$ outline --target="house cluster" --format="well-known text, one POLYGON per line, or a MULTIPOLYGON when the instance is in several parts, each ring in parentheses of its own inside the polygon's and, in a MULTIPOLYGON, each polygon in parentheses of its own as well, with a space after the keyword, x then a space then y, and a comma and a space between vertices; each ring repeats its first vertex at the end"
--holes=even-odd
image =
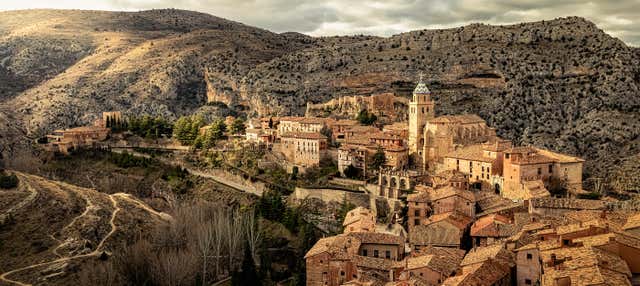
POLYGON ((385 157, 385 168, 401 169, 408 164, 408 149, 405 142, 406 128, 396 125, 389 129, 382 130, 376 127, 363 125, 355 120, 312 117, 267 117, 269 118, 253 119, 248 121, 248 127, 246 131, 246 140, 266 144, 274 147, 276 151, 283 154, 290 165, 302 170, 320 165, 321 160, 337 160, 339 172, 343 172, 349 165, 362 171, 366 172, 372 158, 376 152, 383 152, 385 157), (331 154, 336 154, 329 152, 329 145, 339 145, 335 158, 331 158, 331 154))
POLYGON ((378 187, 370 194, 387 199, 396 215, 402 213, 408 231, 397 231, 399 226, 378 225, 376 213, 359 207, 346 215, 343 234, 320 240, 307 254, 307 285, 543 285, 554 286, 577 285, 636 285, 640 274, 640 236, 640 214, 627 211, 611 211, 611 202, 578 198, 582 191, 582 159, 532 146, 514 146, 510 141, 499 138, 483 119, 472 114, 435 116, 436 105, 427 86, 420 80, 409 103, 408 123, 399 122, 381 128, 344 123, 336 125, 326 124, 335 140, 341 143, 337 151, 337 162, 342 172, 349 166, 378 175, 378 187), (367 170, 369 159, 381 149, 387 160, 386 166, 377 170, 367 170), (557 195, 556 190, 564 190, 564 195, 557 195), (384 231, 391 228, 396 232, 384 231))
POLYGON ((399 224, 378 224, 376 214, 366 208, 358 207, 347 213, 343 223, 343 234, 321 239, 306 253, 307 285, 384 285, 388 286, 413 285, 532 285, 555 286, 582 285, 637 285, 640 269, 640 213, 608 210, 604 202, 589 200, 553 198, 533 199, 527 208, 514 208, 488 214, 474 214, 475 203, 468 205, 467 195, 447 187, 454 195, 436 195, 432 198, 419 198, 417 206, 409 208, 410 217, 418 221, 409 224, 409 233, 405 232, 399 224), (425 218, 425 213, 433 214, 425 218))
POLYGON ((111 112, 103 112, 102 117, 96 120, 93 125, 77 127, 69 129, 60 130, 56 130, 51 134, 46 135, 46 140, 43 146, 46 151, 68 154, 71 150, 79 148, 92 146, 96 143, 107 139, 110 133, 110 126, 123 120, 121 112, 117 111, 111 112))

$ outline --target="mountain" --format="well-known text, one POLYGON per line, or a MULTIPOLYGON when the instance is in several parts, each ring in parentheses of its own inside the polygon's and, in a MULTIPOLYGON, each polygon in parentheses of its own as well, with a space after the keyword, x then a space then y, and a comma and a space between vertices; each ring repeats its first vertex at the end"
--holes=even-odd
POLYGON ((19 151, 29 150, 18 138, 34 138, 52 129, 88 123, 103 110, 123 110, 130 114, 150 113, 173 117, 194 112, 215 116, 231 114, 264 115, 304 114, 306 102, 318 103, 343 95, 366 95, 379 92, 392 92, 408 96, 416 82, 418 73, 422 71, 437 101, 437 114, 477 113, 497 129, 499 135, 521 144, 532 144, 584 157, 587 161, 587 175, 604 177, 615 164, 640 152, 640 96, 640 51, 608 35, 586 19, 574 17, 504 26, 475 24, 453 29, 411 31, 386 38, 370 36, 311 37, 297 33, 278 34, 201 13, 177 10, 155 10, 130 13, 116 12, 50 10, 0 11, 0 80, 11 83, 0 87, 0 120, 13 123, 0 125, 0 141, 5 145, 4 156, 16 158, 19 151))

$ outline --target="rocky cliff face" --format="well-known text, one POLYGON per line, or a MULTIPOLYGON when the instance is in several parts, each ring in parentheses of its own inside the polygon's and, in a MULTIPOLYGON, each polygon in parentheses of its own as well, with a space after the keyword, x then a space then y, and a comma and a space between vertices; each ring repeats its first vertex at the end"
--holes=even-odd
POLYGON ((10 118, 17 125, 10 134, 6 126, 0 126, 0 134, 9 134, 0 139, 12 141, 22 132, 34 137, 52 129, 87 123, 102 110, 122 110, 129 113, 154 113, 170 117, 193 112, 201 112, 214 115, 224 112, 243 112, 249 115, 304 114, 307 102, 320 103, 339 97, 390 92, 407 97, 416 83, 418 73, 423 71, 437 102, 437 114, 477 113, 498 130, 498 134, 522 144, 533 144, 584 157, 589 160, 587 174, 600 176, 619 160, 640 152, 640 99, 637 92, 640 82, 640 52, 609 36, 585 19, 572 17, 548 21, 505 26, 471 25, 454 29, 413 31, 386 38, 365 36, 314 38, 295 33, 277 34, 200 13, 175 10, 159 10, 134 13, 36 10, 0 13, 0 81, 11 83, 0 87, 0 118, 10 118))

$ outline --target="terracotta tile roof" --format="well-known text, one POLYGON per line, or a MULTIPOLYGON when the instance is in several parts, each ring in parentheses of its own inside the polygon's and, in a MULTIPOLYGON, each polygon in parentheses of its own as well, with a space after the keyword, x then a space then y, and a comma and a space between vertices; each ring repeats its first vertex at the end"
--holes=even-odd
POLYGON ((439 116, 432 119, 428 120, 429 123, 450 123, 465 124, 480 123, 484 123, 485 121, 481 118, 478 116, 474 114, 468 114, 464 115, 449 115, 439 116))
POLYGON ((600 219, 584 222, 570 224, 558 226, 556 229, 556 233, 559 235, 564 235, 581 231, 586 230, 592 228, 596 228, 607 229, 607 224, 603 220, 600 219))
POLYGON ((626 222, 622 228, 625 230, 633 229, 638 228, 640 227, 640 213, 637 213, 628 217, 626 222))
POLYGON ((449 185, 437 188, 436 188, 429 192, 430 200, 435 201, 447 198, 453 196, 457 196, 461 198, 465 199, 471 202, 475 202, 475 196, 473 192, 466 190, 462 190, 449 185))
MULTIPOLYGON (((418 193, 413 194, 409 194, 407 197, 407 201, 410 202, 418 202, 425 203, 430 201, 430 196, 428 192, 419 190, 418 193)), ((416 186, 416 191, 418 188, 418 186, 416 186)))
POLYGON ((357 267, 362 267, 371 269, 384 270, 390 271, 394 266, 394 261, 390 259, 370 257, 367 256, 355 255, 352 260, 357 267))
POLYGON ((350 233, 347 235, 357 238, 361 244, 380 244, 393 245, 404 246, 405 240, 403 237, 386 233, 366 232, 357 232, 355 233, 350 233))
POLYGON ((473 220, 472 218, 458 212, 447 212, 441 214, 433 215, 429 218, 425 224, 427 225, 440 222, 445 221, 456 227, 461 230, 466 229, 473 220))
POLYGON ((450 247, 458 247, 460 244, 460 240, 462 235, 462 231, 456 227, 446 223, 436 223, 428 225, 421 225, 415 226, 409 234, 409 241, 414 245, 424 246, 428 245, 450 247))
POLYGON ((493 244, 493 245, 481 247, 477 247, 469 251, 462 261, 460 265, 463 266, 467 266, 475 264, 482 263, 490 259, 497 261, 510 266, 514 266, 513 257, 513 253, 505 248, 505 244, 493 244))
POLYGON ((524 199, 541 198, 546 197, 550 197, 550 192, 545 188, 544 183, 542 180, 530 180, 532 181, 527 181, 523 182, 525 193, 524 199))
POLYGON ((569 277, 572 285, 630 285, 628 278, 632 277, 627 263, 618 256, 612 253, 591 247, 572 247, 570 248, 560 248, 541 252, 542 261, 546 264, 550 263, 555 259, 557 265, 551 266, 545 266, 543 278, 544 282, 552 282, 561 277, 569 277))
POLYGON ((445 286, 468 286, 489 285, 493 285, 501 279, 509 275, 510 271, 509 266, 493 260, 489 260, 475 265, 464 267, 462 270, 462 274, 457 276, 447 278, 442 285, 445 286))
POLYGON ((411 270, 426 267, 444 275, 447 276, 451 275, 458 267, 464 255, 464 252, 456 251, 458 252, 451 251, 447 252, 443 251, 435 251, 435 254, 428 254, 412 257, 408 257, 406 260, 406 269, 411 270))
POLYGON ((492 214, 480 218, 471 226, 471 230, 470 232, 471 236, 480 237, 508 237, 514 234, 516 229, 509 219, 501 215, 496 214, 492 214))
POLYGON ((483 146, 479 144, 474 144, 476 145, 471 145, 463 147, 451 152, 444 155, 445 158, 450 158, 466 160, 493 163, 494 159, 484 156, 483 146))
POLYGON ((286 138, 291 138, 310 139, 321 140, 325 140, 328 138, 324 135, 319 133, 311 132, 289 132, 282 135, 281 136, 281 137, 286 138))
POLYGON ((537 151, 542 155, 553 159, 557 162, 564 163, 569 163, 584 162, 585 160, 580 158, 564 154, 559 153, 544 149, 540 148, 536 148, 537 151))
POLYGON ((547 198, 536 198, 531 200, 530 203, 534 208, 551 208, 558 209, 587 210, 598 210, 606 208, 606 202, 599 200, 576 199, 564 198, 553 198, 549 197, 547 198))
POLYGON ((611 243, 619 243, 633 248, 640 249, 640 238, 623 232, 612 232, 608 233, 578 238, 571 240, 575 243, 580 243, 585 246, 596 247, 603 246, 607 245, 611 243))
POLYGON ((351 224, 352 224, 363 219, 369 219, 373 218, 372 220, 375 224, 375 216, 370 210, 363 207, 356 207, 356 208, 346 213, 343 225, 344 226, 351 224))
POLYGON ((344 235, 338 235, 334 236, 320 239, 305 255, 305 259, 325 252, 336 259, 349 259, 358 252, 360 245, 360 241, 356 238, 350 236, 344 235))

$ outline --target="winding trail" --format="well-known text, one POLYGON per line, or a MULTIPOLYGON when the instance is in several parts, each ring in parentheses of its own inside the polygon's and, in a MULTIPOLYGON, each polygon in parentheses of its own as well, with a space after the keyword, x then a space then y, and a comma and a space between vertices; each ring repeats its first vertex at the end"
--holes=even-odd
POLYGON ((13 270, 0 275, 0 280, 13 284, 23 286, 32 285, 30 284, 25 284, 25 283, 7 278, 9 276, 16 273, 56 263, 65 262, 70 260, 82 258, 99 256, 101 252, 101 249, 107 239, 117 230, 117 226, 115 225, 115 221, 117 213, 121 210, 113 196, 109 196, 110 199, 114 208, 110 221, 111 229, 109 233, 102 239, 94 251, 86 254, 65 257, 50 261, 31 265, 13 270))
POLYGON ((2 215, 8 215, 24 207, 35 200, 37 196, 38 192, 29 184, 25 183, 21 183, 24 182, 26 177, 22 174, 16 172, 16 174, 20 180, 20 183, 18 188, 23 188, 29 191, 30 193, 25 199, 16 204, 12 207, 5 211, 2 215))
MULTIPOLYGON (((66 243, 59 240, 52 235, 49 236, 55 241, 62 242, 52 252, 60 258, 49 261, 35 264, 16 269, 0 274, 0 280, 13 285, 25 286, 32 285, 19 281, 10 279, 9 276, 25 271, 52 264, 66 262, 72 260, 98 256, 102 253, 102 249, 107 240, 119 229, 115 222, 116 218, 121 209, 116 198, 131 202, 148 212, 164 220, 172 220, 171 216, 165 213, 155 211, 143 203, 131 198, 130 195, 122 193, 107 195, 113 208, 109 222, 111 229, 100 241, 94 250, 89 253, 64 257, 60 257, 57 250, 66 243)), ((87 205, 84 212, 75 218, 67 225, 63 229, 70 227, 80 218, 88 214, 91 209, 95 207, 93 203, 85 194, 81 194, 87 202, 87 205)), ((42 178, 42 182, 52 188, 60 189, 60 186, 52 183, 42 178)), ((23 175, 20 177, 25 179, 20 181, 25 184, 30 189, 35 192, 29 183, 29 179, 23 175)), ((61 182, 60 185, 67 185, 61 182)))

